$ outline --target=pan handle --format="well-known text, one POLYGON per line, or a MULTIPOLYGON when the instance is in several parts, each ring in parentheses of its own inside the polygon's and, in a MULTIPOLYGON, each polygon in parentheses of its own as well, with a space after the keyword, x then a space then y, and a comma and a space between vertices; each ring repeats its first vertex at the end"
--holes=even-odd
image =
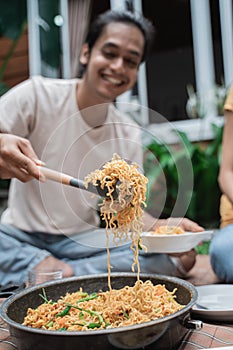
POLYGON ((183 319, 183 324, 187 329, 194 330, 200 330, 203 326, 203 322, 199 320, 194 320, 189 318, 189 316, 187 316, 187 317, 183 319))
POLYGON ((25 283, 17 284, 10 283, 4 286, 0 286, 0 298, 7 298, 19 291, 25 288, 25 283))

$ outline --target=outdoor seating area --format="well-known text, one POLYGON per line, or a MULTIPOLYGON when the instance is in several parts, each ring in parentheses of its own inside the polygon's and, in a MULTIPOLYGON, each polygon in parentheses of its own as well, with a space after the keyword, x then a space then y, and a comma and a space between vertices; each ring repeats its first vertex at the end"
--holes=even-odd
POLYGON ((208 350, 233 350, 233 154, 233 0, 100 0, 14 0, 14 6, 2 1, 0 5, 0 350, 208 350))

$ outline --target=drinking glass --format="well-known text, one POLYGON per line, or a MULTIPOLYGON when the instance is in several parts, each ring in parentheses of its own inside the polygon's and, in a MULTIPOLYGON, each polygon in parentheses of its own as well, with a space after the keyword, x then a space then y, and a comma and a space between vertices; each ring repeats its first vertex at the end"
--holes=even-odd
POLYGON ((62 278, 62 270, 46 269, 33 269, 29 271, 28 276, 28 287, 29 287, 46 282, 48 281, 60 279, 62 278))

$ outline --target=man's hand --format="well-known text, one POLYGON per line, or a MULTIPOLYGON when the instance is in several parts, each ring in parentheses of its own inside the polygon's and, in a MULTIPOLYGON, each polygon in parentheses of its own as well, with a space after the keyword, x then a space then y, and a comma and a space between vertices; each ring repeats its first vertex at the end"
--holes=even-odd
MULTIPOLYGON (((184 277, 188 271, 189 272, 194 265, 195 265, 197 252, 196 254, 195 249, 188 250, 190 251, 179 253, 173 253, 167 254, 178 259, 177 262, 177 266, 179 273, 181 273, 184 277)), ((159 222, 158 225, 178 226, 182 228, 186 231, 193 232, 200 232, 204 230, 204 228, 199 225, 195 222, 187 218, 169 218, 165 220, 160 220, 164 222, 163 223, 159 222)))
POLYGON ((145 212, 144 213, 144 218, 143 216, 144 226, 144 231, 151 231, 156 230, 157 227, 162 226, 178 226, 182 228, 186 231, 195 232, 200 232, 204 230, 204 228, 199 225, 195 222, 187 218, 180 218, 182 217, 174 218, 173 217, 166 219, 159 219, 152 217, 149 213, 145 212))
POLYGON ((23 182, 30 181, 33 177, 41 181, 45 181, 45 177, 40 172, 36 165, 40 163, 32 147, 30 142, 26 139, 14 135, 8 134, 0 134, 0 178, 5 179, 16 178, 23 182))
POLYGON ((185 231, 196 232, 200 232, 204 230, 205 229, 195 222, 187 218, 172 218, 173 217, 163 220, 158 220, 157 225, 158 226, 166 225, 167 226, 178 226, 185 230, 185 231))

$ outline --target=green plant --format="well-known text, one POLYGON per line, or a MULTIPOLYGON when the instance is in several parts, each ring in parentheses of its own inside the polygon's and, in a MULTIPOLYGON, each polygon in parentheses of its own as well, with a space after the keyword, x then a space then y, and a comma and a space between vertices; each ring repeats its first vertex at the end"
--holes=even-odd
POLYGON ((145 174, 148 179, 148 188, 147 201, 148 211, 155 215, 158 211, 157 205, 165 189, 161 184, 161 179, 165 179, 166 187, 166 196, 164 206, 161 212, 161 217, 168 217, 171 215, 178 196, 181 200, 180 212, 176 213, 178 215, 184 215, 206 227, 217 227, 219 224, 219 207, 220 191, 217 180, 219 169, 223 126, 219 127, 213 124, 212 126, 214 134, 213 140, 206 145, 199 143, 192 143, 188 138, 186 134, 182 132, 177 132, 180 138, 182 147, 175 149, 168 145, 162 144, 154 140, 146 146, 144 154, 144 164, 145 174), (193 184, 192 188, 185 188, 185 186, 180 186, 187 178, 185 171, 187 162, 191 163, 193 179, 193 184), (158 162, 157 166, 155 162, 156 158, 158 162), (188 209, 184 212, 185 208, 188 209))
POLYGON ((198 254, 204 255, 208 255, 209 253, 209 251, 210 241, 205 241, 201 244, 196 246, 195 249, 198 254))

